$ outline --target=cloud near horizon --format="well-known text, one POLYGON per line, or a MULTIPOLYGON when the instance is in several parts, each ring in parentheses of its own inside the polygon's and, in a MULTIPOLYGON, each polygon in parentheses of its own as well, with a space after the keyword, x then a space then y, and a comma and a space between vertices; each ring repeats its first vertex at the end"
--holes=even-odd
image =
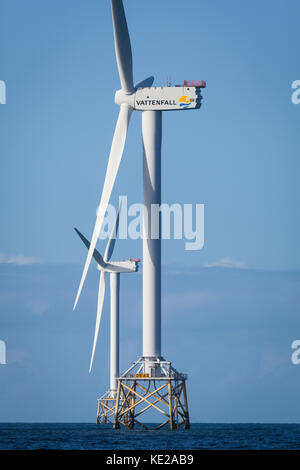
MULTIPOLYGON (((279 272, 250 269, 189 268, 174 276, 172 267, 163 271, 162 320, 162 353, 179 370, 189 374, 189 404, 194 422, 294 422, 300 419, 300 386, 299 377, 300 367, 292 363, 292 341, 298 338, 300 301, 300 272, 283 271, 279 272)), ((93 422, 99 392, 106 390, 109 379, 109 294, 106 298, 101 323, 100 340, 97 345, 95 372, 89 377, 90 346, 94 331, 95 312, 99 277, 91 275, 76 316, 72 314, 74 295, 81 267, 77 265, 47 265, 29 265, 24 269, 14 264, 0 264, 0 338, 6 343, 7 363, 0 370, 0 411, 1 421, 24 421, 93 422)), ((122 372, 142 353, 142 278, 124 275, 121 282, 120 295, 120 362, 122 372)))
POLYGON ((40 258, 34 257, 30 257, 22 255, 8 256, 2 253, 0 253, 0 264, 5 264, 24 265, 43 264, 43 260, 40 258))
POLYGON ((243 269, 248 268, 248 267, 247 263, 240 261, 234 259, 230 257, 223 257, 218 261, 211 263, 207 263, 202 266, 207 267, 217 267, 234 268, 243 269))

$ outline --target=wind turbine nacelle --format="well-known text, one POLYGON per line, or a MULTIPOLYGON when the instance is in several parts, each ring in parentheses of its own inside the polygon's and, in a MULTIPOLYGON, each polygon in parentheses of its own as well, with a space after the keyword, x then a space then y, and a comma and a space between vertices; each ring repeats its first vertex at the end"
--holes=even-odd
POLYGON ((146 110, 159 110, 164 111, 181 110, 196 109, 200 108, 202 98, 200 90, 201 86, 186 86, 178 85, 173 87, 169 86, 163 87, 145 87, 139 88, 133 93, 129 94, 125 93, 121 90, 118 90, 115 95, 115 103, 120 106, 120 105, 125 103, 135 110, 145 111, 146 110))
POLYGON ((109 264, 113 266, 116 270, 119 270, 119 272, 136 272, 138 269, 138 263, 137 261, 132 259, 132 260, 121 261, 117 262, 110 262, 109 264))
POLYGON ((200 91, 200 87, 196 86, 186 86, 179 85, 175 86, 139 88, 134 95, 134 108, 141 111, 148 110, 160 110, 164 111, 179 110, 196 109, 200 108, 202 97, 200 91))
POLYGON ((106 262, 105 267, 98 265, 98 270, 103 270, 107 272, 126 273, 138 272, 138 264, 140 260, 134 259, 130 259, 130 260, 115 262, 106 262))

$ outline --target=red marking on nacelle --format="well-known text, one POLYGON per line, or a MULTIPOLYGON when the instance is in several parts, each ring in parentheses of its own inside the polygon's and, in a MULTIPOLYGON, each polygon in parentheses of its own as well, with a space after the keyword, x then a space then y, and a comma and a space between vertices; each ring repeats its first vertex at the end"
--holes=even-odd
POLYGON ((202 88, 206 88, 206 81, 202 80, 184 80, 184 86, 198 87, 202 88))
POLYGON ((131 263, 132 262, 137 262, 135 263, 141 262, 141 258, 130 258, 131 263))

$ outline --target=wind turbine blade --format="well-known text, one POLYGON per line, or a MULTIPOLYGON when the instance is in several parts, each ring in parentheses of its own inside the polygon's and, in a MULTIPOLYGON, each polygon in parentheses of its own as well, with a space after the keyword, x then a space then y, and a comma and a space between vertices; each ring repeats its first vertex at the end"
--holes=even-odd
POLYGON ((90 364, 89 372, 91 372, 97 341, 99 330, 103 305, 104 298, 105 292, 106 272, 102 271, 101 270, 99 283, 98 298, 97 310, 96 323, 94 337, 93 346, 90 364))
POLYGON ((119 220, 121 211, 121 207, 122 203, 121 202, 119 208, 118 213, 116 219, 115 224, 111 232, 106 248, 104 256, 105 263, 106 262, 110 260, 114 250, 115 245, 119 227, 119 220))
POLYGON ((134 88, 136 89, 140 88, 151 87, 154 81, 154 77, 152 76, 151 76, 147 78, 135 84, 134 83, 134 88))
MULTIPOLYGON (((105 263, 103 258, 96 248, 94 250, 93 256, 97 263, 103 268, 107 267, 106 266, 106 263, 105 263)), ((74 227, 74 229, 85 245, 89 250, 90 244, 90 243, 78 229, 74 227)))
POLYGON ((134 92, 133 80, 132 53, 130 39, 126 20, 124 8, 122 0, 111 0, 113 24, 115 48, 116 57, 122 91, 130 93, 134 92))
POLYGON ((126 104, 121 104, 120 111, 113 138, 104 184, 100 203, 97 214, 96 222, 93 233, 87 257, 78 290, 73 309, 73 311, 76 307, 86 276, 100 233, 103 221, 107 208, 114 184, 123 152, 125 144, 128 127, 133 108, 132 108, 126 104))

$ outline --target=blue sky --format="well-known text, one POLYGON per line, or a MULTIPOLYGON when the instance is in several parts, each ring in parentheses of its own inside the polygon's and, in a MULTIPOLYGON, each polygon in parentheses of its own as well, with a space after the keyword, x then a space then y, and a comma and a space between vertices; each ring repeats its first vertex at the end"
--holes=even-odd
MULTIPOLYGON (((300 107, 291 103, 291 82, 300 78, 298 58, 300 4, 296 1, 192 1, 126 0, 125 5, 132 44, 135 82, 154 74, 156 84, 165 84, 167 74, 175 85, 186 79, 206 79, 202 109, 184 113, 163 113, 163 202, 205 203, 205 246, 198 252, 184 251, 184 241, 163 241, 163 301, 164 329, 163 353, 180 369, 190 373, 191 405, 195 421, 299 421, 299 367, 290 364, 290 343, 300 335, 299 314, 299 129, 300 107), (182 328, 182 313, 187 307, 192 321, 185 325, 184 350, 189 360, 171 343, 182 328), (187 303, 179 303, 178 292, 181 288, 187 303), (197 383, 201 390, 201 401, 196 397, 197 383), (225 263, 232 268, 217 268, 225 263)), ((0 338, 7 342, 9 364, 0 367, 1 392, 0 403, 0 420, 94 420, 96 396, 108 378, 107 368, 89 378, 87 373, 95 311, 97 275, 94 268, 89 274, 77 314, 72 314, 71 309, 86 253, 72 229, 77 225, 88 237, 93 229, 118 109, 114 102, 114 92, 120 87, 114 53, 110 6, 108 1, 87 0, 41 1, 0 0, 0 80, 6 80, 7 104, 0 106, 0 192, 1 230, 0 237, 1 299, 0 338), (46 414, 43 400, 52 405, 46 414), (16 405, 20 390, 24 401, 16 405), (75 389, 74 399, 66 402, 75 389)), ((142 202, 142 165, 141 116, 137 111, 133 116, 112 200, 116 202, 119 194, 128 196, 128 203, 142 202)), ((135 322, 123 325, 124 368, 141 353, 140 274, 136 279, 128 280, 128 292, 137 292, 133 308, 127 294, 123 309, 123 320, 133 312, 135 322)), ((141 256, 142 243, 128 240, 116 243, 115 256, 141 256)), ((98 367, 103 353, 107 365, 107 344, 103 339, 98 348, 98 367)), ((103 329, 107 328, 107 306, 103 329)))
MULTIPOLYGON (((299 269, 298 175, 300 142, 298 138, 299 106, 291 104, 291 82, 298 78, 297 49, 299 2, 242 2, 235 1, 189 2, 183 13, 181 1, 143 1, 125 2, 132 43, 135 81, 154 73, 156 84, 165 84, 166 74, 171 75, 173 83, 182 83, 184 79, 207 79, 202 110, 188 113, 163 113, 163 201, 168 202, 205 203, 205 248, 198 252, 185 252, 183 240, 164 243, 163 252, 165 260, 197 265, 215 261, 227 255, 254 268, 279 269, 299 269)), ((9 1, 1 0, 1 78, 7 83, 7 104, 0 107, 1 131, 1 252, 7 255, 35 256, 51 263, 84 262, 72 226, 77 225, 89 236, 92 232, 118 109, 114 102, 114 94, 119 84, 114 54, 110 7, 107 1, 9 1)), ((132 119, 125 151, 113 197, 114 203, 119 194, 127 194, 130 202, 141 202, 141 115, 136 111, 132 119)), ((141 254, 141 243, 130 243, 119 245, 120 255, 125 248, 141 254)))

